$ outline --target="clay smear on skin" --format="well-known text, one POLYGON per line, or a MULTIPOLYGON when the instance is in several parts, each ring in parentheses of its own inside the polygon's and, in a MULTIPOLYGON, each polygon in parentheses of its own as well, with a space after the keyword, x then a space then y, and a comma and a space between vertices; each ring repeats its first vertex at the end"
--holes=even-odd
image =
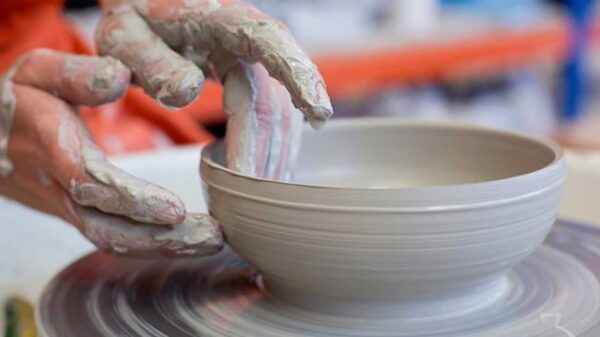
POLYGON ((164 44, 150 29, 145 21, 130 6, 123 6, 112 10, 111 16, 106 19, 108 23, 99 31, 98 42, 99 51, 103 54, 113 55, 125 63, 134 72, 134 80, 143 87, 146 92, 157 99, 160 103, 168 107, 181 107, 193 101, 197 96, 203 83, 204 78, 202 72, 190 61, 182 58, 164 44), (143 47, 143 53, 138 52, 143 47))
MULTIPOLYGON (((128 223, 120 219, 99 212, 95 213, 82 214, 82 219, 87 228, 86 233, 93 242, 108 240, 102 244, 109 244, 115 252, 123 254, 129 249, 140 250, 166 249, 182 255, 196 254, 205 248, 200 246, 219 247, 222 243, 216 225, 209 221, 209 216, 188 214, 184 222, 171 226, 163 226, 155 225, 142 227, 140 224, 128 223), (99 213, 100 219, 94 216, 99 213)), ((169 192, 148 184, 140 185, 140 180, 123 172, 117 168, 105 162, 103 158, 98 158, 98 152, 88 149, 84 155, 84 163, 86 171, 100 183, 87 186, 97 193, 114 189, 118 191, 119 196, 139 208, 131 211, 138 218, 149 222, 145 215, 155 213, 158 207, 164 207, 164 200, 169 200, 175 197, 169 192), (139 198, 144 194, 153 198, 139 198), (110 189, 106 188, 107 184, 110 189)), ((89 204, 94 207, 94 197, 101 199, 106 196, 95 196, 91 192, 89 204)))
MULTIPOLYGON (((85 126, 69 118, 60 121, 58 144, 64 150, 75 165, 82 165, 90 179, 83 181, 72 180, 70 192, 79 204, 85 206, 93 206, 110 213, 114 212, 125 215, 142 222, 151 222, 156 219, 152 216, 160 207, 164 208, 165 200, 176 200, 176 197, 169 192, 142 181, 124 172, 107 162, 86 131, 85 126)), ((85 79, 89 90, 102 96, 109 97, 122 92, 122 83, 113 80, 119 72, 119 68, 123 67, 119 61, 111 58, 103 58, 101 63, 97 63, 100 69, 85 69, 85 65, 89 63, 85 57, 73 56, 66 59, 64 69, 64 78, 72 82, 80 82, 85 79)), ((172 214, 166 214, 175 219, 179 216, 174 209, 172 214)))
POLYGON ((52 179, 45 170, 41 168, 37 168, 36 170, 36 174, 41 185, 47 187, 52 185, 52 179))
POLYGON ((14 167, 8 156, 8 147, 16 106, 16 98, 14 94, 12 80, 17 70, 27 57, 27 55, 20 58, 7 72, 0 80, 0 177, 8 177, 13 171, 14 167))
MULTIPOLYGON (((155 19, 151 17, 147 2, 142 1, 137 3, 135 8, 164 39, 169 45, 192 59, 201 66, 206 66, 207 55, 213 53, 217 44, 235 56, 249 63, 263 62, 273 78, 290 85, 289 91, 294 105, 305 113, 314 129, 321 128, 333 111, 324 83, 315 65, 297 45, 294 38, 284 26, 277 21, 259 12, 250 5, 237 3, 221 6, 218 1, 203 1, 200 7, 197 1, 187 1, 173 20, 163 18, 155 19)), ((221 64, 224 58, 212 58, 217 69, 222 69, 228 66, 221 64)))
POLYGON ((111 101, 117 99, 125 91, 125 87, 128 85, 128 81, 119 79, 114 75, 124 71, 125 67, 121 62, 111 57, 107 57, 99 58, 90 63, 90 56, 69 55, 65 60, 63 67, 63 77, 70 83, 82 84, 82 78, 85 79, 84 85, 96 97, 105 101, 111 101))
POLYGON ((83 125, 77 125, 77 121, 67 118, 59 122, 58 144, 68 155, 74 165, 82 165, 89 179, 83 181, 71 179, 70 194, 79 205, 96 207, 105 212, 125 215, 141 222, 156 222, 156 211, 164 211, 167 218, 175 220, 178 216, 179 209, 184 213, 183 206, 173 194, 163 189, 136 178, 126 173, 107 162, 102 154, 96 147, 85 130, 83 125), (165 206, 169 201, 173 201, 173 210, 165 206))
POLYGON ((161 37, 170 47, 175 49, 186 59, 190 60, 200 67, 206 67, 208 63, 208 58, 215 45, 210 32, 204 21, 208 14, 222 7, 218 0, 185 0, 185 5, 178 9, 171 20, 163 18, 159 19, 153 18, 147 1, 140 1, 135 4, 135 10, 142 15, 149 24, 161 37))
MULTIPOLYGON (((98 208, 102 211, 83 208, 76 212, 84 226, 84 232, 88 238, 100 246, 124 255, 130 250, 142 251, 157 249, 167 249, 183 255, 198 253, 200 243, 219 247, 222 243, 215 224, 206 222, 208 217, 189 216, 183 223, 173 226, 144 226, 127 219, 109 214, 115 212, 145 223, 156 221, 155 213, 167 204, 169 200, 178 200, 172 193, 140 180, 124 172, 108 163, 92 141, 84 126, 67 117, 59 123, 58 144, 64 150, 75 165, 82 165, 89 178, 87 181, 82 182, 72 179, 70 193, 79 205, 98 208)), ((75 57, 65 64, 65 77, 75 79, 80 75, 83 59, 75 57)), ((88 83, 88 90, 111 90, 104 81, 95 81, 98 77, 95 72, 93 76, 86 76, 94 81, 88 83)), ((177 214, 173 211, 172 218, 176 218, 177 214)))
MULTIPOLYGON (((192 60, 203 69, 209 68, 208 60, 212 61, 221 78, 237 77, 237 80, 225 80, 225 106, 231 115, 228 122, 227 153, 227 166, 239 172, 259 176, 267 175, 274 178, 289 177, 287 165, 280 165, 276 147, 283 136, 280 129, 272 130, 281 123, 274 117, 269 132, 262 130, 264 121, 256 117, 257 85, 253 74, 231 74, 239 71, 237 66, 238 58, 250 63, 263 62, 273 78, 288 84, 293 105, 303 110, 314 128, 321 128, 333 111, 322 79, 315 65, 297 45, 293 37, 285 27, 277 21, 259 12, 251 5, 232 3, 223 5, 218 1, 203 1, 189 0, 174 9, 153 8, 147 1, 137 1, 133 7, 123 6, 113 10, 115 22, 126 22, 118 24, 111 24, 111 17, 107 20, 104 29, 99 30, 98 38, 101 52, 115 55, 129 64, 137 75, 137 81, 164 104, 179 92, 192 91, 194 83, 180 82, 177 87, 171 85, 165 75, 173 71, 161 65, 161 60, 180 62, 181 58, 173 53, 172 49, 192 60), (147 42, 154 33, 150 31, 148 25, 172 48, 165 48, 161 43, 152 43, 141 56, 119 47, 133 40, 147 42), (142 77, 138 75, 151 68, 153 72, 142 77), (144 16, 145 22, 137 15, 144 16)), ((297 150, 292 149, 285 151, 290 155, 297 154, 297 150)), ((272 101, 268 104, 275 105, 276 95, 272 95, 272 101)))
POLYGON ((173 226, 173 229, 162 233, 154 234, 154 240, 161 242, 169 242, 172 249, 179 255, 192 255, 200 253, 203 250, 207 251, 209 250, 220 249, 223 243, 222 235, 215 221, 210 216, 203 214, 188 213, 185 220, 180 224, 173 226))
POLYGON ((58 144, 61 149, 67 153, 70 161, 74 164, 80 164, 81 160, 79 154, 78 154, 81 147, 81 144, 78 137, 76 137, 78 127, 72 119, 65 118, 58 123, 60 123, 58 131, 58 144))
POLYGON ((284 105, 289 103, 281 100, 281 96, 279 93, 279 87, 273 82, 268 89, 269 90, 268 94, 270 97, 270 106, 269 108, 272 114, 271 133, 271 137, 268 148, 269 152, 265 163, 264 176, 274 178, 279 178, 276 174, 276 167, 284 160, 289 160, 282 152, 285 147, 287 142, 287 138, 285 134, 289 131, 284 127, 286 126, 281 123, 290 117, 284 115, 284 105))
POLYGON ((332 108, 323 81, 313 63, 296 44, 294 39, 286 28, 256 12, 252 7, 240 5, 223 6, 212 18, 213 22, 211 31, 215 39, 229 51, 248 62, 255 62, 262 61, 272 77, 284 83, 291 83, 289 90, 294 105, 308 116, 312 126, 318 129, 331 116, 332 108), (249 48, 250 43, 257 47, 249 48), (234 23, 241 20, 239 24, 234 23))
MULTIPOLYGON (((149 217, 148 214, 154 214, 160 208, 164 208, 168 200, 176 200, 176 197, 171 192, 154 186, 122 171, 116 167, 108 163, 98 151, 83 147, 83 154, 85 171, 99 183, 89 186, 78 186, 84 189, 91 188, 90 193, 91 198, 90 203, 83 200, 84 204, 93 205, 94 198, 103 198, 102 195, 94 195, 94 191, 101 192, 102 190, 111 192, 115 191, 117 195, 125 201, 123 207, 128 207, 125 205, 134 205, 136 209, 124 209, 127 215, 139 221, 146 222, 153 222, 154 217, 149 217), (110 188, 99 188, 106 186, 110 188)), ((178 216, 174 206, 170 215, 174 219, 178 216)), ((109 208, 105 211, 112 211, 109 208)), ((179 208, 183 208, 182 204, 179 208)))
POLYGON ((80 208, 78 212, 85 227, 85 233, 88 238, 101 248, 108 249, 119 254, 125 254, 129 252, 143 255, 147 254, 154 255, 160 251, 173 253, 177 255, 200 255, 221 250, 223 243, 222 237, 216 224, 207 215, 199 214, 188 214, 183 222, 172 227, 141 224, 125 218, 112 216, 92 209, 80 208))
POLYGON ((224 98, 224 110, 229 114, 228 123, 228 131, 225 137, 225 141, 227 148, 226 159, 228 167, 234 170, 245 174, 256 175, 257 147, 258 138, 257 140, 256 129, 258 124, 257 117, 255 113, 255 105, 257 93, 257 86, 254 72, 251 67, 245 66, 240 66, 235 68, 229 73, 224 86, 225 95, 224 98))
MULTIPOLYGON (((66 120, 61 123, 59 131, 59 146, 69 152, 72 159, 83 164, 85 171, 96 181, 80 183, 74 180, 71 183, 71 194, 80 197, 75 201, 82 206, 96 207, 108 200, 118 201, 111 206, 115 208, 122 207, 118 211, 145 223, 151 222, 148 214, 154 214, 158 207, 164 207, 164 200, 169 200, 176 197, 169 192, 139 180, 105 161, 103 156, 85 135, 81 135, 74 121, 66 120), (137 209, 128 209, 133 204, 137 209), (154 196, 150 198, 144 198, 143 195, 154 196), (117 202, 123 198, 126 202, 117 202)), ((85 227, 84 232, 89 239, 101 247, 108 248, 117 253, 126 254, 129 250, 142 251, 151 251, 157 249, 171 250, 180 255, 194 255, 208 249, 216 249, 222 245, 222 239, 216 225, 205 215, 189 214, 182 223, 172 226, 144 226, 131 220, 98 211, 82 208, 77 214, 85 227)))

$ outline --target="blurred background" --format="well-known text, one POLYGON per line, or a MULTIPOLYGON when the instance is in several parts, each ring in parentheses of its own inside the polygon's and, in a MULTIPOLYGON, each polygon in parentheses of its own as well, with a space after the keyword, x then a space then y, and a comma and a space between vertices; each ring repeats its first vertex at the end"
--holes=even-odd
MULTIPOLYGON (((392 116, 415 119, 455 121, 519 130, 554 137, 564 145, 580 148, 600 148, 600 86, 595 84, 600 81, 600 22, 597 3, 591 0, 550 1, 545 0, 324 0, 251 0, 262 10, 280 19, 288 25, 301 44, 315 60, 324 77, 334 101, 335 118, 354 116, 392 116)), ((217 85, 209 85, 194 108, 175 112, 204 125, 215 135, 222 136, 224 129, 224 117, 221 112, 221 92, 217 85)), ((92 36, 98 13, 94 1, 68 1, 66 14, 86 35, 92 36)), ((108 147, 108 152, 119 152, 119 148, 108 147)))
MULTIPOLYGON (((335 118, 359 116, 391 116, 399 118, 468 123, 522 131, 554 138, 567 148, 569 175, 560 217, 600 224, 600 193, 600 162, 600 143, 600 3, 589 0, 318 0, 250 0, 264 11, 282 20, 317 64, 324 77, 334 104, 335 118)), ((225 117, 222 112, 221 89, 216 83, 208 83, 197 102, 181 110, 167 112, 139 91, 125 96, 131 111, 112 103, 92 110, 84 107, 80 110, 98 143, 110 154, 128 154, 110 158, 119 166, 137 175, 173 190, 182 198, 190 210, 205 211, 197 168, 199 157, 198 145, 172 150, 171 146, 204 142, 225 133, 225 117), (166 148, 157 152, 130 155, 139 150, 166 148)), ((22 207, 7 199, 0 198, 0 241, 4 254, 0 261, 0 300, 17 293, 33 303, 48 279, 70 262, 94 249, 75 229, 58 220, 22 207)), ((4 70, 26 50, 39 45, 91 53, 93 32, 100 15, 96 1, 68 1, 63 12, 79 33, 64 25, 59 8, 62 0, 0 0, 0 23, 12 29, 0 30, 0 50, 7 56, 0 65, 4 70), (72 34, 84 35, 90 43, 86 46, 63 37, 72 34), (42 15, 42 2, 53 15, 42 15), (26 5, 34 9, 15 8, 10 14, 7 8, 26 5)), ((5 313, 9 323, 25 309, 19 300, 7 302, 5 313)), ((0 328, 5 317, 0 314, 0 328)))

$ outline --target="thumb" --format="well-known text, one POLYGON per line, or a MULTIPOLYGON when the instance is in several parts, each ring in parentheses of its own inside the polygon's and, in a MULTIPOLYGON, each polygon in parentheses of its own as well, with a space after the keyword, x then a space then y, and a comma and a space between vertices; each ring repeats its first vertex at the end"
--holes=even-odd
POLYGON ((177 224, 184 220, 186 211, 183 203, 176 195, 163 188, 125 172, 106 161, 103 155, 91 138, 91 136, 82 121, 71 112, 61 121, 58 132, 58 145, 60 149, 52 159, 54 166, 52 170, 57 180, 69 193, 71 197, 78 205, 92 207, 107 213, 124 216, 140 222, 152 224, 177 224))
POLYGON ((153 257, 162 256, 173 257, 200 256, 215 253, 221 250, 223 246, 223 236, 215 220, 205 214, 188 214, 183 222, 172 227, 168 226, 158 226, 140 223, 126 218, 104 213, 91 208, 76 206, 75 210, 82 222, 80 228, 86 237, 101 249, 110 253, 132 257, 153 257))

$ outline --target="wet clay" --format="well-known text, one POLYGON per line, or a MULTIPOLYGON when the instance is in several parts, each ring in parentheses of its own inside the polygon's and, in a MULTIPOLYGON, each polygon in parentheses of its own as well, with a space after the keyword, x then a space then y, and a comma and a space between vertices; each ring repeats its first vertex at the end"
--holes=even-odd
POLYGON ((162 242, 167 241, 174 250, 177 245, 177 254, 185 254, 189 253, 189 249, 191 249, 197 245, 204 245, 214 247, 220 247, 222 244, 222 235, 219 229, 216 221, 206 214, 194 213, 188 213, 185 219, 182 223, 175 225, 171 230, 160 233, 154 235, 154 240, 162 242))
MULTIPOLYGON (((72 103, 95 105, 112 101, 123 95, 129 82, 130 73, 121 62, 109 57, 103 58, 73 55, 46 49, 36 49, 20 58, 0 80, 0 176, 7 176, 13 171, 13 166, 7 155, 9 138, 16 106, 16 100, 13 90, 13 78, 21 66, 30 61, 35 63, 34 68, 43 64, 62 65, 62 72, 57 77, 49 81, 42 81, 30 78, 26 81, 32 81, 28 85, 60 97, 72 103)), ((75 147, 70 147, 72 152, 75 147)))
POLYGON ((106 214, 90 208, 78 207, 76 211, 85 226, 84 235, 101 249, 119 255, 146 257, 159 256, 198 256, 216 252, 223 248, 223 239, 216 222, 206 215, 189 213, 183 222, 172 227, 151 225, 136 222, 126 218, 106 214))
POLYGON ((13 122, 16 105, 16 98, 13 91, 13 86, 12 79, 18 68, 25 60, 26 56, 24 56, 15 63, 0 80, 0 177, 8 177, 13 171, 14 167, 8 156, 8 150, 9 140, 13 122))
POLYGON ((223 238, 215 221, 209 215, 189 213, 185 215, 185 209, 179 198, 167 190, 131 175, 108 163, 92 141, 81 125, 78 129, 74 122, 63 122, 59 143, 67 151, 76 151, 71 155, 76 156, 89 178, 83 181, 72 180, 69 192, 76 204, 75 211, 82 223, 84 235, 102 249, 118 254, 130 256, 153 256, 157 255, 178 256, 194 256, 207 254, 220 250, 223 244, 223 238))
POLYGON ((79 102, 92 106, 114 101, 121 97, 129 84, 130 78, 130 72, 121 62, 111 57, 94 57, 74 55, 68 55, 65 59, 63 69, 64 82, 70 87, 72 92, 76 94, 85 90, 88 92, 77 95, 87 97, 86 102, 79 102))
POLYGON ((167 46, 162 39, 155 34, 141 17, 130 6, 122 6, 110 10, 102 20, 97 31, 97 44, 100 54, 111 55, 119 59, 132 70, 134 82, 138 84, 150 95, 154 97, 162 104, 168 107, 182 107, 193 101, 198 95, 203 85, 204 77, 201 71, 192 62, 181 57, 167 46))
POLYGON ((139 1, 135 2, 135 9, 146 21, 152 28, 169 46, 177 51, 187 59, 191 60, 198 66, 206 70, 206 75, 213 75, 207 66, 209 56, 215 47, 215 41, 212 39, 210 30, 206 26, 204 20, 207 14, 213 12, 222 6, 219 0, 187 0, 182 8, 175 10, 174 17, 169 19, 157 19, 153 17, 151 8, 154 4, 150 1, 139 1))
POLYGON ((270 130, 270 139, 268 147, 269 151, 264 161, 264 164, 262 169, 264 177, 270 177, 273 179, 280 179, 276 168, 284 161, 291 160, 286 154, 288 145, 289 130, 287 122, 289 118, 290 113, 301 115, 300 111, 289 111, 285 105, 288 103, 281 100, 280 91, 277 83, 273 81, 266 91, 268 102, 266 110, 263 107, 263 111, 269 114, 271 119, 270 130))
MULTIPOLYGON (((141 179, 135 177, 107 162, 102 154, 93 142, 81 124, 77 130, 63 131, 70 136, 59 137, 59 143, 65 151, 69 151, 83 167, 88 176, 88 180, 71 180, 70 194, 79 205, 94 207, 108 213, 123 215, 140 222, 159 224, 173 224, 181 222, 185 213, 185 207, 179 198, 169 191, 141 179)), ((61 124, 61 128, 69 129, 74 127, 72 122, 66 121, 61 124)))
MULTIPOLYGON (((63 167, 73 170, 70 181, 59 181, 70 195, 64 198, 66 213, 62 216, 78 226, 82 232, 100 247, 122 254, 152 254, 151 249, 157 249, 165 255, 195 255, 217 249, 222 245, 222 238, 216 224, 207 216, 189 214, 186 218, 184 205, 176 195, 146 181, 134 177, 107 162, 81 120, 73 112, 66 111, 56 115, 58 127, 56 142, 65 154, 63 167)), ((100 58, 84 56, 76 56, 48 50, 35 50, 20 59, 0 81, 0 173, 4 178, 12 172, 13 166, 6 154, 16 104, 11 81, 24 81, 28 85, 61 98, 66 102, 94 105, 113 100, 123 94, 129 82, 130 73, 122 63, 110 57, 100 58), (35 69, 49 65, 57 72, 52 78, 41 79, 31 75, 35 69), (13 77, 24 62, 29 62, 23 76, 13 77)), ((53 180, 44 167, 37 167, 35 171, 38 183, 44 186, 52 186, 53 180)))
MULTIPOLYGON (((235 171, 255 176, 262 176, 257 167, 258 156, 257 152, 261 150, 261 161, 264 161, 266 156, 265 149, 258 149, 258 132, 263 131, 263 135, 268 136, 266 130, 258 130, 259 124, 256 112, 256 101, 258 93, 258 86, 256 82, 255 73, 251 67, 241 65, 230 71, 224 85, 224 109, 228 114, 227 126, 228 130, 225 137, 228 150, 226 156, 227 166, 235 171)), ((262 121, 266 124, 270 124, 269 121, 262 121)))
POLYGON ((264 67, 258 64, 250 65, 240 60, 227 74, 224 81, 224 109, 229 115, 227 124, 228 132, 225 137, 227 167, 241 173, 259 177, 266 177, 278 180, 290 178, 293 170, 301 141, 300 137, 303 123, 302 114, 292 104, 286 89, 278 82, 270 77, 264 67))
POLYGON ((45 170, 41 168, 37 168, 36 171, 37 176, 39 181, 41 185, 46 186, 51 186, 52 184, 52 179, 45 170))
POLYGON ((301 118, 293 115, 298 113, 297 108, 307 117, 311 126, 316 129, 322 128, 333 112, 323 80, 316 66, 300 48, 286 27, 280 22, 260 12, 253 6, 240 2, 208 0, 176 2, 170 7, 166 1, 147 1, 141 0, 122 4, 109 10, 97 30, 96 38, 100 53, 118 58, 132 69, 135 81, 151 95, 168 105, 181 106, 191 102, 197 93, 194 78, 203 81, 201 68, 207 76, 222 81, 224 88, 224 108, 229 117, 226 139, 228 167, 240 173, 275 179, 289 179, 292 175, 300 142, 301 118), (281 96, 278 82, 284 85, 289 95, 281 96), (186 76, 186 81, 179 77, 186 76), (187 92, 195 95, 181 94, 187 92))
POLYGON ((300 110, 312 121, 311 125, 320 126, 317 121, 327 121, 333 113, 330 101, 323 80, 316 67, 308 57, 298 46, 293 37, 283 24, 257 11, 254 7, 242 4, 233 4, 224 6, 210 14, 208 18, 210 30, 214 39, 225 49, 248 63, 260 62, 265 66, 271 76, 284 84, 289 91, 293 104, 300 110))
POLYGON ((196 83, 203 80, 202 72, 172 50, 177 51, 206 71, 208 75, 213 76, 213 69, 219 70, 216 76, 223 78, 230 67, 240 59, 250 63, 260 62, 266 67, 270 75, 284 84, 290 93, 293 104, 305 114, 314 127, 318 127, 334 113, 322 78, 316 66, 298 46, 294 38, 282 23, 260 12, 253 6, 237 2, 210 1, 188 1, 178 9, 167 8, 168 14, 162 13, 166 9, 154 8, 151 1, 135 1, 133 7, 126 5, 111 9, 100 24, 96 36, 99 53, 116 56, 133 70, 135 80, 151 95, 172 106, 181 106, 191 102, 200 90, 196 83), (234 57, 223 56, 223 50, 234 57))

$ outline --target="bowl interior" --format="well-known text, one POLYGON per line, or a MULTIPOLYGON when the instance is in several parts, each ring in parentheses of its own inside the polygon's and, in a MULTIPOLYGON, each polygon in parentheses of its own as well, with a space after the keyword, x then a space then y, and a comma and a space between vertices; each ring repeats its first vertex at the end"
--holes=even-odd
MULTIPOLYGON (((409 124, 394 122, 382 126, 380 121, 378 127, 366 127, 359 123, 337 127, 342 124, 338 122, 325 132, 317 132, 310 130, 305 131, 297 172, 293 182, 320 186, 354 188, 399 188, 456 185, 492 181, 526 174, 540 169, 557 160, 559 150, 539 140, 511 133, 480 128, 430 124, 409 124)), ((213 160, 222 165, 224 161, 222 149, 216 149, 213 160)))

